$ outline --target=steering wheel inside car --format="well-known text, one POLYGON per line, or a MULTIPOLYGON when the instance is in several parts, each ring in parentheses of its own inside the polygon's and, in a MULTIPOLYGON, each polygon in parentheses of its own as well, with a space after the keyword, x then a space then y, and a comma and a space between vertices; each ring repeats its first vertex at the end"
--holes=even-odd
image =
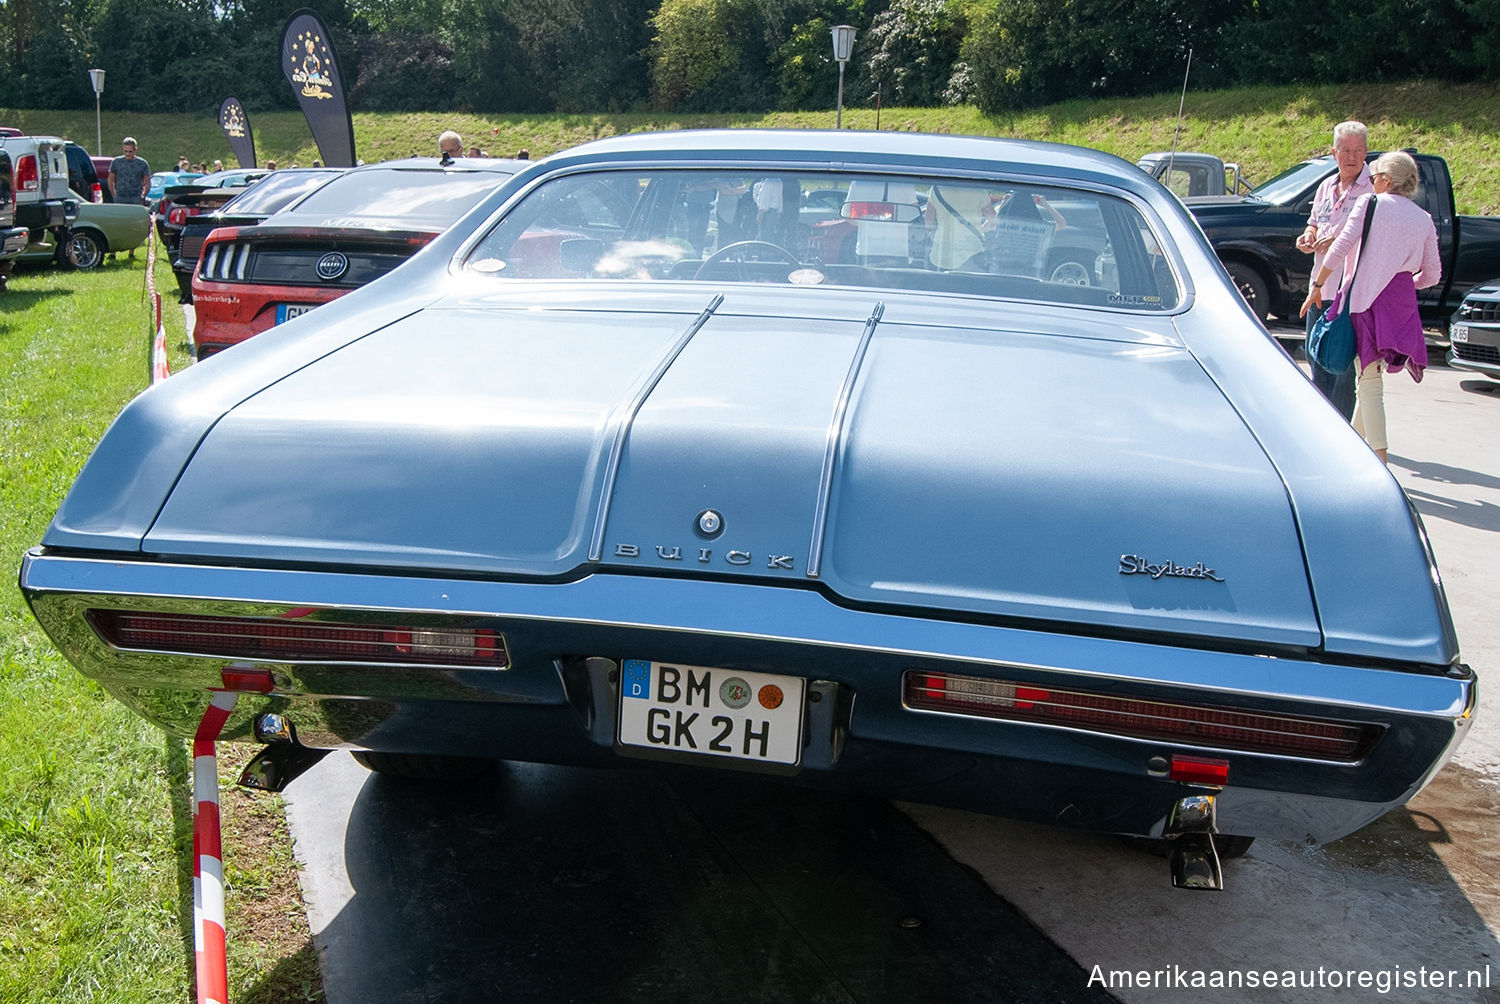
POLYGON ((744 267, 749 262, 783 262, 794 267, 800 264, 798 258, 784 247, 767 241, 748 240, 727 245, 719 249, 703 261, 694 276, 695 279, 711 278, 713 273, 726 271, 725 265, 734 269, 733 277, 747 282, 750 278, 744 267))

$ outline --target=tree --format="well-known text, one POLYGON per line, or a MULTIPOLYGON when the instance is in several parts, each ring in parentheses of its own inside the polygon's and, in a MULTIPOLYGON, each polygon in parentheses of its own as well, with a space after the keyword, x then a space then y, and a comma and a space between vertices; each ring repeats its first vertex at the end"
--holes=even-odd
POLYGON ((884 100, 907 106, 931 106, 944 103, 959 53, 965 25, 962 14, 950 0, 895 0, 888 9, 875 17, 865 38, 869 84, 880 88, 884 100))
MULTIPOLYGON (((1229 70, 1228 48, 1238 23, 1249 14, 1253 0, 1166 0, 1142 5, 1124 0, 996 0, 970 8, 969 31, 962 45, 961 54, 971 69, 977 103, 988 112, 1083 96, 1130 95, 1170 91, 1179 86, 1188 48, 1194 48, 1194 76, 1202 86, 1223 86, 1237 70, 1229 70)), ((1285 44, 1284 40, 1267 40, 1267 44, 1285 44)))

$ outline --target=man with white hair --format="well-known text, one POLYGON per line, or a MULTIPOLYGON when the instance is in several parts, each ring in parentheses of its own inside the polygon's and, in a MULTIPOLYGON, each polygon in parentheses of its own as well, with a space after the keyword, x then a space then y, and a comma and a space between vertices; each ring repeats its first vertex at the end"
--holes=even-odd
POLYGON ((463 142, 461 136, 456 131, 448 130, 441 133, 438 140, 441 163, 448 163, 463 156, 463 142))
MULTIPOLYGON (((1332 153, 1338 165, 1337 173, 1323 182, 1315 194, 1307 226, 1296 242, 1297 249, 1315 255, 1310 274, 1315 275, 1325 263, 1331 269, 1327 289, 1338 290, 1343 280, 1344 261, 1325 261, 1325 254, 1341 231, 1360 196, 1374 193, 1372 179, 1365 162, 1368 149, 1368 129, 1363 123, 1351 120, 1339 123, 1334 129, 1332 153)), ((1355 368, 1352 362, 1344 373, 1335 373, 1325 370, 1309 359, 1313 382, 1347 420, 1352 420, 1355 404, 1355 368)), ((1314 323, 1326 309, 1326 301, 1307 310, 1305 331, 1310 334, 1314 323)))

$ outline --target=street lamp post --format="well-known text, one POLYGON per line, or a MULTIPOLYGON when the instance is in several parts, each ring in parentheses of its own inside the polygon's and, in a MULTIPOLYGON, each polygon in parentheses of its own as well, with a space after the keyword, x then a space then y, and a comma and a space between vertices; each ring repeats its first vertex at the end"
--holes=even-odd
POLYGON ((96 97, 96 149, 100 157, 104 156, 102 145, 102 131, 100 121, 100 98, 104 86, 105 70, 96 68, 88 70, 96 97))
POLYGON ((835 58, 838 63, 839 71, 836 128, 841 128, 845 65, 851 55, 857 29, 849 25, 839 25, 833 27, 831 32, 835 58))

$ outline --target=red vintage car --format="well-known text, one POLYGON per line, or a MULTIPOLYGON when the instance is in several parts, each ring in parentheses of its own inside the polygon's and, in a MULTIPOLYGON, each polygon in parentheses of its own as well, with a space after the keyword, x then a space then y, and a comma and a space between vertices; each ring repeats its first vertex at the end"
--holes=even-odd
POLYGON ((396 268, 529 162, 497 159, 465 159, 442 164, 436 158, 412 158, 357 168, 321 187, 257 227, 222 227, 208 236, 191 283, 196 320, 193 336, 199 358, 211 355, 356 289, 396 268))

